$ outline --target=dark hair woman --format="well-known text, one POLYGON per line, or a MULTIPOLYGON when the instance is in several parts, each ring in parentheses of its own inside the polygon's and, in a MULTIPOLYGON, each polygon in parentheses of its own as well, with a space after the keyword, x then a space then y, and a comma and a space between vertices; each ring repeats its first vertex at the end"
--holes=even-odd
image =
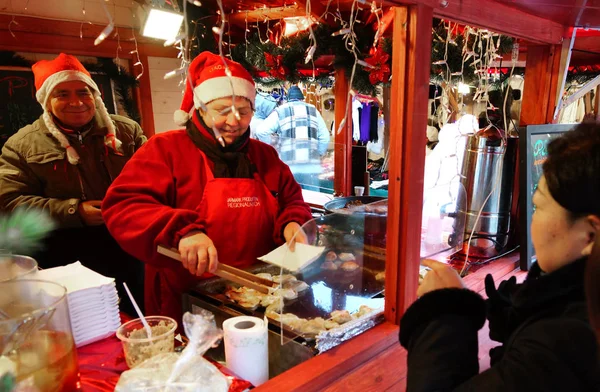
POLYGON ((589 313, 590 321, 595 331, 599 344, 600 342, 600 240, 597 239, 593 252, 588 261, 586 272, 586 289, 589 313))
MULTIPOLYGON (((419 299, 408 309, 401 322, 400 342, 408 351, 408 391, 600 391, 600 365, 597 340, 589 321, 584 287, 586 263, 590 273, 598 273, 597 255, 590 257, 600 225, 600 124, 579 124, 575 129, 552 141, 548 146, 548 158, 543 167, 543 174, 533 199, 535 210, 531 226, 532 240, 538 260, 532 267, 524 283, 517 284, 515 278, 502 282, 497 290, 491 276, 486 277, 487 303, 476 293, 466 289, 456 271, 441 262, 424 261, 434 270, 427 274, 418 290, 419 299), (503 344, 490 352, 491 368, 479 374, 477 332, 488 318, 490 327, 490 337, 503 344)), ((594 297, 590 303, 593 317, 598 318, 598 294, 589 293, 594 297)), ((597 284, 587 287, 591 293, 597 284)))

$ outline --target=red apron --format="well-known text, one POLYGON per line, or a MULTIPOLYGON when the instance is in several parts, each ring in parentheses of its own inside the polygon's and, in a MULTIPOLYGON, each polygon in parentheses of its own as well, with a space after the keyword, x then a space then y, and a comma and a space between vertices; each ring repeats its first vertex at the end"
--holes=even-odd
MULTIPOLYGON (((213 242, 217 250, 219 262, 241 268, 248 267, 255 263, 257 258, 269 252, 276 247, 273 237, 275 221, 278 210, 278 202, 257 174, 251 179, 227 178, 215 178, 203 152, 204 164, 207 181, 201 202, 197 209, 200 214, 207 235, 213 242)), ((212 275, 205 274, 201 277, 192 276, 181 264, 175 264, 173 268, 157 268, 147 265, 145 291, 146 313, 150 315, 160 314, 174 318, 181 324, 182 310, 182 294, 199 281, 212 275)))

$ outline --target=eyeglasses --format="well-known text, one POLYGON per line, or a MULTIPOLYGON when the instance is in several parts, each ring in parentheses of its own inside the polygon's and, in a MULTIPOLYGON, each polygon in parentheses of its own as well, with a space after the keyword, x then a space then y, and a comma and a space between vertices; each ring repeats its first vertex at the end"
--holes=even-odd
POLYGON ((254 112, 252 108, 248 107, 244 107, 239 109, 233 106, 222 109, 217 109, 206 107, 209 114, 215 121, 222 120, 226 119, 229 115, 233 113, 235 117, 238 121, 245 119, 252 116, 254 112))

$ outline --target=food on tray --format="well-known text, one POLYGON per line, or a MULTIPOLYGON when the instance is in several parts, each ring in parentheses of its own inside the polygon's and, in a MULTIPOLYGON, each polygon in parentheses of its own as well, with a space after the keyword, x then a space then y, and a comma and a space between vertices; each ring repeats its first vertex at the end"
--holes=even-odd
POLYGON ((333 321, 339 324, 343 324, 347 322, 352 320, 352 316, 350 314, 347 310, 336 310, 332 312, 331 312, 330 316, 333 321))
POLYGON ((347 202, 344 208, 351 209, 349 208, 361 206, 363 205, 363 202, 360 200, 354 200, 347 202))
POLYGON ((326 261, 322 263, 320 268, 324 270, 326 270, 333 271, 338 269, 338 267, 334 262, 330 261, 326 261))
POLYGON ((284 305, 283 300, 281 297, 269 296, 274 298, 274 300, 271 304, 267 306, 265 310, 265 314, 267 317, 271 317, 270 314, 279 314, 282 312, 284 305))
POLYGON ((333 271, 340 269, 346 272, 351 272, 356 270, 360 268, 360 264, 356 263, 356 258, 354 254, 349 252, 339 253, 338 255, 335 251, 330 251, 325 255, 325 260, 320 267, 322 270, 333 271))
POLYGON ((272 319, 286 325, 293 330, 302 334, 315 335, 319 334, 322 331, 335 328, 339 326, 339 324, 331 320, 326 320, 321 317, 317 317, 313 319, 300 318, 294 314, 288 313, 281 314, 277 313, 270 313, 266 315, 272 319))
POLYGON ((325 261, 331 261, 331 262, 335 261, 338 257, 338 256, 334 251, 330 251, 326 254, 325 261))
POLYGON ((276 283, 283 284, 290 281, 295 281, 298 279, 293 275, 288 274, 284 274, 282 275, 276 275, 272 276, 272 281, 276 283))
POLYGON ((375 276, 376 281, 380 282, 384 282, 385 280, 385 271, 380 271, 382 272, 378 272, 375 276))
POLYGON ((340 253, 338 257, 341 261, 345 262, 346 261, 355 261, 356 259, 353 253, 340 253))
POLYGON ((298 293, 294 290, 289 288, 281 288, 274 291, 274 295, 277 297, 281 297, 288 300, 296 299, 298 297, 298 293))
POLYGON ((281 314, 277 312, 267 312, 267 317, 280 322, 287 325, 295 324, 300 318, 297 316, 293 314, 289 313, 285 313, 281 314))
POLYGON ((226 286, 225 295, 242 307, 253 310, 260 306, 267 308, 268 311, 275 312, 280 312, 283 305, 279 300, 282 298, 286 300, 292 300, 297 298, 299 293, 309 288, 308 284, 302 281, 297 280, 296 276, 290 275, 273 275, 266 273, 260 273, 255 275, 268 280, 283 283, 270 294, 264 294, 248 287, 240 287, 226 286))
POLYGON ((235 287, 228 286, 225 292, 226 296, 234 301, 244 308, 252 309, 256 309, 266 295, 253 289, 245 287, 233 288, 235 287))
POLYGON ((373 309, 363 304, 356 313, 351 315, 347 310, 336 310, 330 313, 330 319, 325 319, 318 317, 311 319, 300 318, 292 313, 284 313, 282 314, 273 307, 267 308, 266 316, 289 327, 291 329, 301 334, 312 335, 318 335, 320 332, 336 328, 355 319, 357 319, 373 311, 373 309))
POLYGON ((260 303, 260 305, 264 307, 268 307, 280 300, 280 297, 273 295, 265 295, 262 299, 260 303))
POLYGON ((352 261, 345 261, 347 262, 343 262, 340 267, 343 271, 350 272, 356 271, 356 270, 360 268, 360 267, 356 262, 352 261))
POLYGON ((273 276, 271 274, 267 273, 259 273, 254 276, 256 276, 260 278, 267 279, 265 280, 273 281, 273 276))
POLYGON ((284 289, 289 289, 293 290, 297 293, 301 292, 309 288, 310 287, 306 282, 297 280, 293 280, 295 281, 289 281, 284 283, 283 286, 284 289))
POLYGON ((341 324, 333 320, 328 320, 330 319, 326 320, 324 325, 327 330, 333 329, 339 327, 340 325, 341 324))
POLYGON ((356 319, 361 317, 375 310, 365 305, 361 305, 358 312, 352 314, 352 317, 356 319))
POLYGON ((365 212, 373 213, 383 215, 387 215, 388 211, 388 205, 380 205, 379 203, 373 206, 371 205, 366 205, 365 208, 365 212))

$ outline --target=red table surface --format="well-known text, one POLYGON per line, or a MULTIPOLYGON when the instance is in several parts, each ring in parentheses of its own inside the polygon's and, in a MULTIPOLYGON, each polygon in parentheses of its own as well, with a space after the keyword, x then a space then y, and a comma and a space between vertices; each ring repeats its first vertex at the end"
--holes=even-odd
MULTIPOLYGON (((78 361, 80 374, 81 388, 82 392, 97 392, 114 391, 116 385, 122 372, 128 369, 124 356, 121 342, 114 336, 113 336, 77 349, 78 361)), ((251 383, 233 377, 233 381, 228 392, 241 392, 251 387, 251 383)), ((217 363, 214 364, 227 376, 233 376, 228 370, 217 363)))

